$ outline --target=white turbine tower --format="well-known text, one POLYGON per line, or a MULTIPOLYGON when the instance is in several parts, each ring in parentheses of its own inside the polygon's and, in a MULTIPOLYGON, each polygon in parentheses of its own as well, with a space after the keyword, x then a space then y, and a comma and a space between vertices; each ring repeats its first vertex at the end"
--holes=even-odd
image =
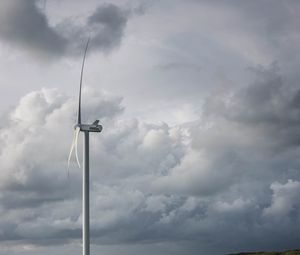
POLYGON ((83 251, 83 255, 90 255, 90 236, 89 213, 89 132, 102 132, 102 126, 98 124, 99 120, 94 121, 92 124, 82 124, 81 119, 81 99, 82 83, 83 75, 85 60, 89 44, 90 39, 88 39, 85 50, 83 58, 81 71, 79 92, 78 111, 78 116, 76 125, 74 127, 74 136, 68 160, 68 167, 70 162, 70 160, 75 147, 75 153, 77 162, 79 167, 80 167, 77 148, 78 138, 80 131, 84 133, 83 152, 83 173, 82 196, 82 233, 83 251))

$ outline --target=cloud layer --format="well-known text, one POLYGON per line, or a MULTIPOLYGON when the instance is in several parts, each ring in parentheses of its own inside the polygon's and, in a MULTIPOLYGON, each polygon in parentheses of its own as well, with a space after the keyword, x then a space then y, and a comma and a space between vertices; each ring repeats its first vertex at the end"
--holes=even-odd
POLYGON ((0 84, 22 86, 33 81, 33 77, 39 76, 51 84, 68 84, 59 89, 38 89, 26 94, 2 119, 0 133, 0 254, 59 254, 57 246, 68 244, 60 249, 61 254, 74 254, 80 249, 81 229, 81 172, 73 161, 68 180, 67 160, 75 117, 76 102, 62 92, 66 88, 74 88, 74 79, 59 77, 73 69, 71 58, 80 54, 89 33, 93 36, 92 49, 107 53, 124 43, 118 52, 108 61, 91 59, 87 82, 92 87, 103 86, 109 92, 114 85, 117 92, 129 96, 122 99, 88 88, 84 92, 84 121, 91 122, 99 118, 105 129, 100 135, 91 135, 91 214, 92 248, 105 254, 200 254, 216 255, 235 251, 256 250, 276 250, 298 248, 299 240, 300 177, 299 172, 300 103, 298 43, 299 39, 299 4, 294 1, 250 1, 246 2, 228 1, 157 1, 145 6, 144 15, 132 17, 127 5, 121 8, 116 1, 98 6, 78 19, 73 16, 58 22, 50 22, 34 0, 5 0, 0 3, 0 41, 38 57, 56 59, 64 55, 68 63, 62 70, 62 60, 48 73, 48 65, 37 68, 23 64, 26 58, 8 54, 0 84), (132 113, 128 115, 128 104, 135 109, 155 115, 154 121, 144 121, 147 117, 132 113), (8 71, 13 62, 23 72, 19 75, 8 71), (172 124, 158 121, 172 119, 166 105, 177 118, 172 124), (124 39, 127 24, 129 32, 124 39))
MULTIPOLYGON (((299 91, 284 85, 284 79, 275 65, 265 68, 250 69, 254 79, 246 86, 215 91, 205 101, 200 119, 188 125, 170 127, 165 123, 157 124, 145 123, 138 120, 122 120, 123 107, 119 98, 108 97, 90 89, 86 89, 84 97, 88 98, 85 108, 90 121, 100 117, 104 126, 103 134, 91 138, 92 181, 91 220, 93 244, 107 244, 157 242, 197 242, 197 249, 218 247, 223 251, 251 249, 255 244, 256 249, 281 249, 298 246, 300 200, 297 195, 300 188, 299 169, 299 125, 300 107, 298 103, 299 91)), ((56 90, 43 89, 28 94, 20 100, 19 104, 10 114, 10 121, 1 130, 1 230, 1 241, 12 240, 40 245, 74 242, 80 240, 81 212, 80 208, 81 176, 80 171, 74 167, 68 181, 66 171, 66 160, 71 134, 74 103, 56 90)))

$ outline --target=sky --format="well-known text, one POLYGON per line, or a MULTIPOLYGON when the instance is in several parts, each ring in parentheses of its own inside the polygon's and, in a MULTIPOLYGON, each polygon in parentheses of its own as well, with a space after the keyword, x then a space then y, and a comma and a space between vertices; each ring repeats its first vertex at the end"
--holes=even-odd
POLYGON ((103 126, 102 133, 90 136, 91 212, 91 254, 194 255, 198 254, 219 255, 244 251, 299 249, 300 213, 300 54, 300 2, 296 0, 209 1, 205 0, 106 0, 1 0, 0 5, 0 117, 0 255, 62 255, 81 254, 81 190, 82 174, 73 157, 68 177, 67 161, 76 117, 79 78, 84 46, 89 36, 91 40, 85 67, 82 100, 82 120, 88 124, 98 118, 103 126))

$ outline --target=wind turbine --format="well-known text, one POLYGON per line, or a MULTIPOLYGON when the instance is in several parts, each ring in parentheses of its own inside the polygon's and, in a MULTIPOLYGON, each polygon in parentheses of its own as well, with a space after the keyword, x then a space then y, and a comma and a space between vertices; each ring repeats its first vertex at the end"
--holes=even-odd
POLYGON ((78 108, 77 122, 74 127, 74 135, 69 156, 68 161, 68 168, 74 147, 75 151, 76 159, 80 169, 80 164, 78 156, 78 151, 77 146, 78 142, 78 138, 80 131, 84 133, 83 152, 83 172, 82 195, 82 233, 83 251, 83 255, 90 255, 90 242, 89 207, 89 133, 92 132, 98 132, 98 133, 102 131, 102 127, 99 123, 99 120, 95 120, 92 124, 82 124, 81 119, 81 97, 83 74, 85 61, 88 48, 90 40, 90 37, 87 41, 84 53, 81 70, 80 81, 79 93, 78 108))

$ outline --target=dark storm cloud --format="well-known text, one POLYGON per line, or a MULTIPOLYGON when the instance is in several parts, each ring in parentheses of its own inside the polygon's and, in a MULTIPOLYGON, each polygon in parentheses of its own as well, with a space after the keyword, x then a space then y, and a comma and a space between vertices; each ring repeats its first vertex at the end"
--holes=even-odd
MULTIPOLYGON (((299 149, 300 109, 297 103, 299 92, 298 84, 288 84, 285 78, 274 64, 273 66, 264 68, 260 67, 252 69, 252 81, 243 86, 222 88, 218 91, 213 92, 204 104, 203 115, 200 122, 190 129, 192 148, 198 153, 196 160, 181 161, 181 167, 174 167, 169 175, 160 178, 162 182, 161 188, 168 192, 180 194, 198 194, 199 200, 193 208, 195 215, 181 220, 179 229, 188 229, 186 236, 195 231, 191 236, 206 236, 214 246, 221 246, 236 250, 271 249, 286 249, 290 247, 297 247, 299 240, 297 236, 300 226, 299 200, 296 195, 300 187, 299 162, 298 157, 299 149), (283 242, 285 236, 290 236, 289 241, 283 242), (207 187, 208 194, 204 192, 201 187, 207 187), (204 200, 203 195, 210 196, 204 200)), ((178 206, 171 218, 174 223, 181 216, 178 206)))
POLYGON ((93 40, 96 46, 100 48, 109 49, 116 46, 116 45, 120 44, 120 41, 123 36, 123 32, 126 25, 127 19, 127 13, 116 6, 112 4, 107 4, 98 8, 88 19, 88 26, 92 28, 95 32, 93 36, 93 40))
POLYGON ((277 64, 274 64, 266 68, 260 67, 248 69, 254 79, 250 84, 236 90, 230 89, 226 91, 222 91, 222 97, 217 96, 213 96, 208 100, 203 113, 208 116, 221 116, 226 120, 237 123, 245 128, 253 128, 265 134, 273 144, 274 148, 283 149, 283 146, 298 146, 300 143, 299 137, 300 117, 299 90, 296 85, 287 83, 287 77, 281 74, 277 64), (277 139, 271 139, 272 137, 277 139))
POLYGON ((93 39, 92 48, 107 52, 120 45, 126 25, 128 17, 128 13, 117 6, 112 4, 104 4, 98 7, 91 15, 83 25, 76 25, 74 22, 66 21, 53 27, 49 25, 48 20, 44 13, 37 6, 35 0, 5 0, 0 2, 0 38, 10 44, 21 49, 32 53, 39 56, 51 58, 60 57, 66 55, 76 55, 82 52, 85 42, 90 35, 93 39))
POLYGON ((52 28, 49 25, 46 17, 37 7, 34 0, 5 0, 0 2, 0 34, 1 38, 12 44, 25 50, 29 50, 38 54, 43 54, 48 53, 49 55, 53 54, 56 56, 63 53, 68 42, 52 28))

